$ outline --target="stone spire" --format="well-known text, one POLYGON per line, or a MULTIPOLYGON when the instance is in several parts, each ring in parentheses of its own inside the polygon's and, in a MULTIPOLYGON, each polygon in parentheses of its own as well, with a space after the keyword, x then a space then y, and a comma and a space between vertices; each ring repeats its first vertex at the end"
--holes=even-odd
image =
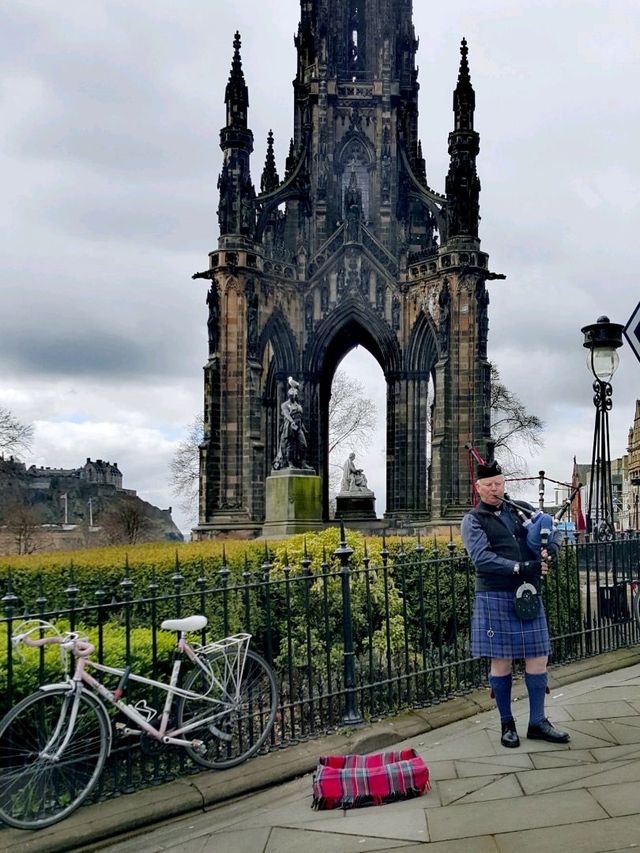
POLYGON ((234 54, 229 78, 225 92, 225 101, 227 108, 227 127, 247 128, 247 115, 249 103, 248 90, 245 81, 240 52, 241 44, 240 32, 236 31, 233 44, 234 48, 234 54))
POLYGON ((267 141, 267 150, 264 168, 261 179, 261 193, 270 192, 277 188, 280 182, 276 167, 274 152, 274 138, 272 130, 269 130, 267 141))
POLYGON ((471 82, 468 60, 468 45, 463 37, 460 48, 461 58, 457 85, 453 95, 454 129, 449 135, 448 146, 450 165, 446 181, 446 193, 448 201, 449 238, 461 236, 477 238, 478 234, 480 182, 476 170, 476 159, 479 152, 479 134, 473 130, 475 103, 475 95, 471 82))
POLYGON ((467 41, 463 37, 460 48, 461 58, 457 84, 453 98, 453 107, 455 118, 455 130, 473 130, 475 103, 475 94, 471 82, 468 58, 468 50, 467 41))
POLYGON ((249 102, 248 89, 245 82, 240 52, 241 42, 240 34, 236 31, 233 44, 234 52, 229 78, 225 92, 226 114, 227 125, 220 131, 220 146, 224 154, 224 161, 218 184, 220 195, 218 215, 221 236, 228 235, 238 235, 251 236, 255 223, 255 192, 251 181, 250 168, 250 156, 253 150, 253 135, 247 124, 247 118, 249 102))

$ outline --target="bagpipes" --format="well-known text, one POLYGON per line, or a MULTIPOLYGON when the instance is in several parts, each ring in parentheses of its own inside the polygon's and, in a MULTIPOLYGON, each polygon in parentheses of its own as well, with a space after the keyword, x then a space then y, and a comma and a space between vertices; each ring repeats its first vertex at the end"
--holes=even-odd
POLYGON ((524 506, 514 501, 505 493, 502 498, 503 502, 515 511, 527 532, 527 544, 535 551, 547 550, 549 543, 557 529, 557 525, 575 498, 581 487, 579 483, 563 502, 557 513, 553 516, 540 509, 535 509, 524 506))
MULTIPOLYGON (((548 549, 548 545, 557 529, 557 525, 573 502, 583 485, 578 483, 563 502, 559 510, 552 516, 541 509, 533 509, 516 502, 505 493, 502 498, 503 502, 514 510, 527 532, 527 544, 536 554, 548 549)), ((472 458, 479 464, 484 465, 485 461, 474 447, 470 445, 464 445, 467 451, 472 485, 475 486, 472 458)), ((476 500, 475 488, 473 488, 474 504, 476 500)))

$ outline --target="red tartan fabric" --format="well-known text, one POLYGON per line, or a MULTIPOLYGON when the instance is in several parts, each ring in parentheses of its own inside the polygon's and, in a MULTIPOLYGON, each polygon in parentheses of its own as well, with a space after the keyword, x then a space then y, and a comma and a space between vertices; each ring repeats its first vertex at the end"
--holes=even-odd
POLYGON ((423 759, 412 749, 360 756, 356 755, 334 755, 321 757, 313 781, 313 807, 317 809, 328 809, 340 807, 345 809, 394 801, 419 796, 430 789, 428 768, 423 759))

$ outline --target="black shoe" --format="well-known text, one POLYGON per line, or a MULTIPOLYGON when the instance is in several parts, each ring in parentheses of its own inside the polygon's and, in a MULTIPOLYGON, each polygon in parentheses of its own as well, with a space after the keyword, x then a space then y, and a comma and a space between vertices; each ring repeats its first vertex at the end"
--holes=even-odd
POLYGON ((526 738, 542 740, 552 743, 564 744, 570 741, 570 734, 557 730, 549 721, 545 718, 535 725, 529 724, 526 738))
POLYGON ((502 722, 502 730, 501 743, 504 747, 513 748, 520 746, 520 740, 516 730, 515 721, 512 720, 502 722))

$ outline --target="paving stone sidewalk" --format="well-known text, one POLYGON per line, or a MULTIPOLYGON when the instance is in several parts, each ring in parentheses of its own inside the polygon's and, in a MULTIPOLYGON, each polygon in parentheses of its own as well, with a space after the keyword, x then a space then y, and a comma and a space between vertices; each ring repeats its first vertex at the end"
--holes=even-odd
POLYGON ((348 737, 342 733, 258 758, 229 771, 204 773, 79 810, 64 822, 41 832, 23 832, 6 828, 0 830, 0 851, 49 853, 104 850, 116 853, 170 851, 174 853, 355 853, 359 851, 398 851, 434 853, 506 853, 535 850, 594 853, 640 847, 640 649, 635 647, 560 667, 549 673, 552 690, 547 706, 550 719, 571 733, 571 744, 562 747, 525 739, 529 707, 521 680, 514 685, 514 708, 522 745, 513 751, 501 747, 498 717, 486 690, 377 723, 348 737), (310 771, 322 753, 355 751, 362 753, 392 746, 416 748, 430 767, 432 788, 428 795, 409 801, 348 811, 312 811, 310 771))
POLYGON ((520 749, 506 750, 499 744, 500 733, 495 712, 486 712, 405 741, 402 746, 415 747, 429 764, 433 789, 423 797, 404 802, 348 811, 312 811, 310 776, 214 808, 204 814, 179 820, 140 836, 101 848, 112 853, 171 851, 182 853, 213 853, 220 850, 241 853, 355 853, 359 851, 404 851, 408 853, 506 853, 543 850, 547 853, 597 853, 640 847, 640 665, 559 688, 551 694, 548 709, 550 719, 571 733, 571 744, 561 747, 525 739, 529 703, 523 698, 514 705, 522 743, 520 749))

